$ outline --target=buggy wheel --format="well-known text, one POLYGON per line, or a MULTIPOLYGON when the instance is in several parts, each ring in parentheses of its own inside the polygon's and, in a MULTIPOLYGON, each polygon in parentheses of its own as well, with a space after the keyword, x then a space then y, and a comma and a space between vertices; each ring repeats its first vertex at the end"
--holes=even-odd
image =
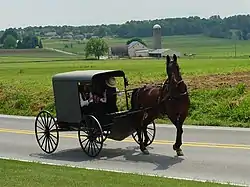
POLYGON ((56 122, 54 117, 47 111, 41 111, 37 116, 35 122, 35 131, 36 139, 40 148, 45 152, 49 154, 53 153, 56 150, 59 143, 59 135, 57 122, 56 122))
MULTIPOLYGON (((156 129, 154 120, 152 123, 148 124, 147 129, 146 128, 147 134, 149 139, 148 142, 144 142, 145 146, 147 146, 151 145, 155 138, 156 129)), ((133 133, 132 136, 133 138, 136 142, 137 143, 140 145, 139 139, 137 131, 133 133)), ((145 141, 145 137, 143 131, 141 131, 142 140, 145 141)))
POLYGON ((85 115, 85 120, 81 122, 80 127, 78 131, 78 136, 80 144, 83 150, 87 155, 91 157, 95 157, 99 155, 100 151, 102 150, 104 139, 102 128, 99 122, 95 117, 91 115, 87 115, 86 117, 85 115))

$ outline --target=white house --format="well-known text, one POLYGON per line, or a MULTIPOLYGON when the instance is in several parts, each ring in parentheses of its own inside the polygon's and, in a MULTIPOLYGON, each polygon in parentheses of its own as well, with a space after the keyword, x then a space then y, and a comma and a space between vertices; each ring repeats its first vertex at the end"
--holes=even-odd
POLYGON ((128 55, 131 57, 135 57, 136 55, 136 51, 146 50, 147 48, 146 46, 137 41, 135 41, 131 42, 128 46, 128 55))

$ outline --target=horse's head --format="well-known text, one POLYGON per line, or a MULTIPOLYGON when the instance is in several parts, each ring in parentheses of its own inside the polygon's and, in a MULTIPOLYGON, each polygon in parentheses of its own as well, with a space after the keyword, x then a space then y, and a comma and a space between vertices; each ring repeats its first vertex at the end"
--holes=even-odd
POLYGON ((177 61, 177 57, 174 53, 172 60, 171 61, 170 56, 167 56, 166 58, 167 60, 166 65, 166 69, 168 77, 169 85, 169 90, 172 97, 179 97, 179 96, 187 94, 187 87, 183 80, 180 72, 180 68, 178 63, 177 61))
POLYGON ((168 79, 170 82, 174 80, 173 79, 175 76, 175 81, 179 82, 179 81, 183 80, 182 79, 179 66, 177 62, 177 56, 174 54, 172 58, 168 55, 167 54, 166 61, 166 73, 168 77, 168 79))
POLYGON ((180 72, 180 68, 177 61, 177 56, 174 54, 172 58, 168 55, 167 54, 166 61, 166 70, 167 78, 164 83, 163 85, 162 94, 162 102, 164 102, 167 107, 167 104, 169 99, 174 100, 172 99, 177 100, 181 98, 181 97, 188 94, 187 89, 187 87, 183 80, 180 72))

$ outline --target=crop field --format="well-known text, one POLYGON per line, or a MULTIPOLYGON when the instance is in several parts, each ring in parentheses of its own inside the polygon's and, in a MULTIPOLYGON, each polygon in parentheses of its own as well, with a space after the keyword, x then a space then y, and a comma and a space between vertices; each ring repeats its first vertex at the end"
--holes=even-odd
MULTIPOLYGON (((42 108, 52 111, 55 115, 54 101, 52 92, 51 77, 57 73, 75 70, 98 69, 121 69, 125 71, 130 83, 130 88, 141 86, 147 83, 162 83, 166 77, 165 70, 165 58, 158 60, 110 60, 92 61, 68 60, 53 62, 21 62, 15 63, 1 62, 0 67, 0 113, 19 115, 37 115, 38 111, 42 108)), ((250 105, 249 82, 250 76, 249 72, 250 68, 250 59, 180 59, 179 62, 184 80, 187 82, 191 99, 191 106, 189 115, 186 124, 205 125, 242 126, 249 127, 250 105)), ((118 102, 120 110, 125 109, 124 96, 118 102)), ((169 119, 160 119, 158 122, 166 123, 169 119)), ((122 90, 121 84, 118 84, 118 88, 122 90)))

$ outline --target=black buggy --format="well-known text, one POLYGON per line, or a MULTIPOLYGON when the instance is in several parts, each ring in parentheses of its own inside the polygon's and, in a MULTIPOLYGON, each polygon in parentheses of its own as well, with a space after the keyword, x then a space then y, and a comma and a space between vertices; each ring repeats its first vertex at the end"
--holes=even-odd
MULTIPOLYGON (((130 98, 129 91, 127 88, 128 82, 123 71, 119 70, 86 70, 84 71, 75 71, 56 74, 52 77, 52 81, 56 111, 56 119, 49 111, 43 110, 37 115, 35 122, 35 133, 38 144, 43 151, 49 154, 54 152, 56 150, 59 143, 59 132, 66 131, 78 131, 79 143, 86 154, 91 157, 96 157, 102 149, 104 141, 108 138, 118 141, 122 141, 123 140, 131 135, 139 145, 138 135, 135 126, 139 124, 135 124, 133 116, 145 111, 141 110, 135 110, 129 109, 128 99, 130 98), (104 114, 103 117, 109 118, 108 122, 102 120, 93 113, 84 111, 80 105, 79 90, 79 85, 88 85, 92 89, 101 87, 104 82, 101 81, 110 77, 122 77, 124 81, 124 88, 123 92, 125 96, 127 110, 104 114)), ((155 137, 155 124, 153 121, 147 128, 148 135, 150 139, 147 146, 151 144, 155 137)))

